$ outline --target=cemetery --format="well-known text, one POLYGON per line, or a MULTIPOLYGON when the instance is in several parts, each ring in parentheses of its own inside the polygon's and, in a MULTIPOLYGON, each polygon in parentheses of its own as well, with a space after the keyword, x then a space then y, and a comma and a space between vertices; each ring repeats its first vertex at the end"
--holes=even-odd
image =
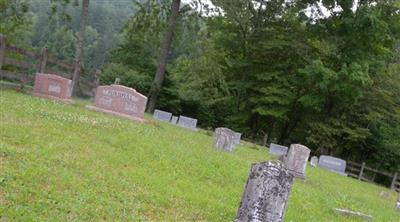
MULTIPOLYGON (((61 220, 75 218, 83 220, 121 220, 184 221, 188 220, 225 221, 238 221, 250 214, 256 218, 276 218, 270 221, 292 221, 352 221, 358 218, 341 213, 334 209, 353 212, 357 215, 373 216, 373 221, 395 221, 399 220, 397 193, 384 187, 362 182, 325 169, 325 164, 313 169, 303 158, 309 154, 304 145, 292 145, 287 151, 286 163, 274 162, 278 158, 263 147, 252 148, 246 143, 237 146, 229 153, 214 147, 214 138, 200 131, 195 132, 164 121, 157 122, 157 125, 143 124, 128 119, 87 110, 88 102, 76 101, 74 106, 15 92, 10 90, 3 90, 0 95, 1 103, 14 111, 13 113, 1 108, 0 175, 0 216, 8 218, 27 218, 43 220, 61 220), (252 212, 251 206, 258 206, 254 198, 258 196, 256 187, 264 180, 277 181, 261 189, 263 200, 274 202, 279 208, 267 215, 261 209, 252 212), (266 168, 273 169, 270 174, 265 170, 260 178, 248 179, 249 173, 266 168), (282 171, 282 177, 276 177, 275 170, 282 171), (387 193, 385 198, 379 197, 382 190, 387 193)), ((144 120, 153 119, 150 115, 144 114, 144 120)), ((328 162, 336 169, 337 164, 328 162)), ((115 93, 106 93, 109 97, 115 93)))
POLYGON ((398 0, 376 1, 347 0, 267 1, 241 0, 73 0, 3 0, 0 7, 0 222, 18 221, 204 221, 265 222, 356 222, 365 221, 400 222, 400 4, 398 0))

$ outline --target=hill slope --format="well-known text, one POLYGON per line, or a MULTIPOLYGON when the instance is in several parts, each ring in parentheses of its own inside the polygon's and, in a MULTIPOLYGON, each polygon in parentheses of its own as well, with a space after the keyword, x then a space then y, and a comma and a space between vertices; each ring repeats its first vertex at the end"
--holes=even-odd
MULTIPOLYGON (((94 221, 107 220, 126 220, 180 221, 187 220, 232 221, 238 207, 251 162, 272 159, 264 150, 259 150, 245 146, 238 146, 233 153, 227 153, 216 150, 212 147, 212 137, 203 132, 192 132, 170 125, 153 121, 148 124, 142 124, 85 110, 82 101, 75 105, 66 105, 4 90, 0 94, 0 221, 33 220, 43 221, 88 220, 94 221)), ((387 189, 337 175, 327 171, 307 167, 307 182, 296 181, 290 199, 286 221, 358 221, 335 214, 332 209, 337 207, 348 208, 373 215, 375 221, 400 221, 400 214, 394 212, 395 193, 390 191, 390 199, 379 198, 379 192, 387 189)))

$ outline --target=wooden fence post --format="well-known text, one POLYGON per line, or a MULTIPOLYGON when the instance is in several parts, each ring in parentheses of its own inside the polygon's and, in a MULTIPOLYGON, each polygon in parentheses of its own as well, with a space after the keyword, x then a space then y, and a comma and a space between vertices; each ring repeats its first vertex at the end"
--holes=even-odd
POLYGON ((391 185, 391 189, 395 189, 396 180, 397 180, 398 173, 396 172, 394 175, 391 185))
POLYGON ((37 68, 37 73, 45 73, 46 65, 48 57, 48 50, 47 48, 43 48, 41 53, 41 57, 37 68))
POLYGON ((6 40, 5 36, 4 36, 0 34, 0 70, 1 70, 5 56, 6 40))
POLYGON ((358 180, 362 180, 362 177, 366 163, 364 162, 363 161, 360 172, 358 176, 358 180))

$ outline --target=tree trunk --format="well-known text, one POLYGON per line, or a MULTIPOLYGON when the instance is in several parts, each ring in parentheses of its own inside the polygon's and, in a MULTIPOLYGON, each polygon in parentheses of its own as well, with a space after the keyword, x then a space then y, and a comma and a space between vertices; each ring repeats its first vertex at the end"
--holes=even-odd
POLYGON ((165 76, 165 72, 168 56, 171 46, 177 18, 179 13, 180 0, 173 0, 171 7, 171 13, 168 22, 168 28, 164 36, 163 42, 161 47, 159 65, 152 85, 149 94, 149 100, 147 108, 147 112, 152 113, 154 110, 161 87, 165 76))
POLYGON ((71 90, 73 95, 75 96, 78 94, 79 90, 79 81, 81 73, 81 62, 83 55, 83 47, 85 31, 87 18, 88 16, 89 0, 82 0, 82 10, 80 20, 80 25, 79 32, 77 38, 75 53, 75 58, 74 71, 72 81, 72 88, 71 90))

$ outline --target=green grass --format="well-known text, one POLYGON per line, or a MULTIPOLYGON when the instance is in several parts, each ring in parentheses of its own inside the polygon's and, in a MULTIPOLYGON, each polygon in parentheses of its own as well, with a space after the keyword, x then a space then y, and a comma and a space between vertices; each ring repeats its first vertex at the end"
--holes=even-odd
MULTIPOLYGON (((68 105, 13 92, 9 90, 2 90, 0 97, 0 221, 176 221, 232 221, 236 213, 251 163, 271 159, 265 150, 251 148, 250 146, 238 146, 233 153, 220 152, 212 147, 212 137, 203 131, 193 132, 170 125, 153 121, 143 124, 90 111, 83 108, 85 102, 80 101, 74 105, 68 105)), ((384 188, 337 175, 324 170, 308 167, 306 182, 296 181, 290 199, 285 221, 356 221, 358 220, 337 215, 332 208, 347 208, 373 215, 375 221, 400 221, 400 214, 394 211, 395 193, 384 188), (390 199, 381 199, 378 194, 384 190, 390 192, 390 199)))

